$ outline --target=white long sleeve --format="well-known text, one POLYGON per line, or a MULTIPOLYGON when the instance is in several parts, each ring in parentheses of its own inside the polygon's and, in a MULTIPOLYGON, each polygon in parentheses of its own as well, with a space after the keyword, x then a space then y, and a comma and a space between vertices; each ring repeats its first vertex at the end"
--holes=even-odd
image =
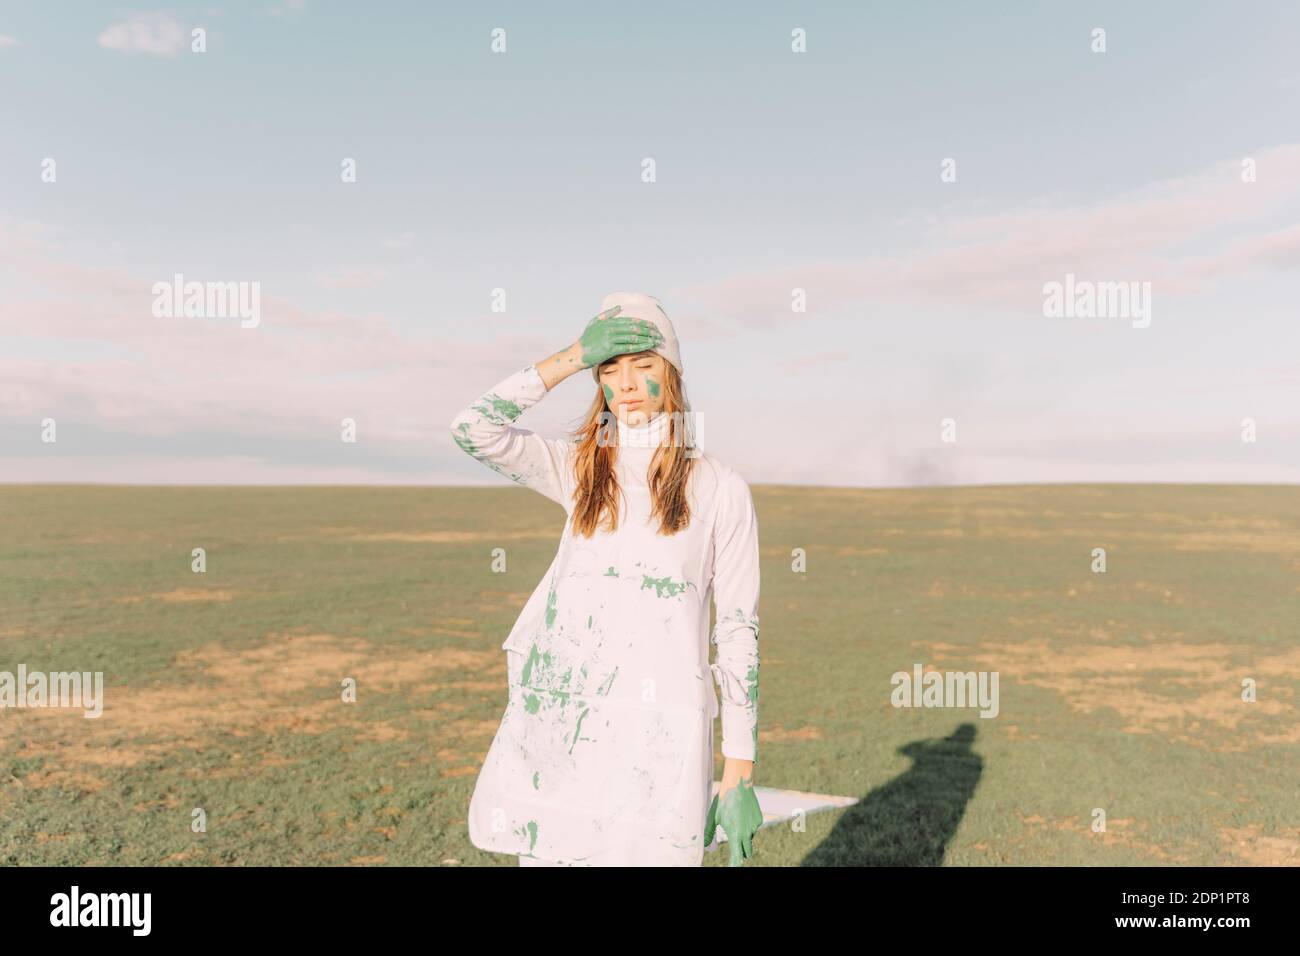
POLYGON ((530 365, 506 378, 459 413, 450 424, 452 437, 461 449, 487 466, 518 483, 535 490, 570 509, 573 486, 571 464, 574 447, 571 441, 546 438, 528 430, 511 426, 523 413, 546 396, 548 390, 535 366, 530 365))
POLYGON ((730 471, 719 490, 721 498, 715 522, 714 597, 716 620, 712 641, 717 646, 716 661, 711 667, 721 690, 722 752, 725 757, 756 761, 759 657, 758 651, 760 570, 757 521, 749 486, 738 473, 730 471))

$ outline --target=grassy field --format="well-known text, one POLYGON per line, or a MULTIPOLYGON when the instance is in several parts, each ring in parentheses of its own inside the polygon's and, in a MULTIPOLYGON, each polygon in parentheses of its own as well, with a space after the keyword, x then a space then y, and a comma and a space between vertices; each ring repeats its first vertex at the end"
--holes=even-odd
MULTIPOLYGON (((806 832, 770 827, 756 836, 754 865, 1300 864, 1300 488, 1102 485, 887 491, 754 486, 763 554, 759 784, 861 797, 853 808, 808 817, 806 832), (987 720, 974 709, 891 707, 890 674, 925 667, 1000 672, 1000 714, 987 720), (1090 571, 1096 547, 1107 549, 1107 573, 1090 571), (806 549, 807 573, 791 571, 793 548, 806 549), (1255 680, 1258 700, 1242 702, 1242 679, 1255 680)), ((464 812, 505 701, 505 658, 499 646, 554 553, 564 516, 560 507, 524 489, 0 487, 0 671, 104 671, 106 704, 99 720, 62 708, 0 710, 0 864, 337 864, 516 865, 468 843, 464 812), (340 702, 340 681, 357 679, 357 703, 340 702), (191 571, 191 549, 206 548, 207 572, 191 571), (492 549, 505 548, 508 571, 492 573, 492 549), (207 832, 190 831, 195 808, 206 812, 207 832)))

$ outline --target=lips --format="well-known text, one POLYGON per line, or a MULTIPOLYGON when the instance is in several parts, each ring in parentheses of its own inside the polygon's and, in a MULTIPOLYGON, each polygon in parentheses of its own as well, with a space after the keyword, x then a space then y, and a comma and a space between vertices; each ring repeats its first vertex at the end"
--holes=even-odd
POLYGON ((642 403, 642 400, 622 400, 617 404, 624 405, 637 405, 642 403))

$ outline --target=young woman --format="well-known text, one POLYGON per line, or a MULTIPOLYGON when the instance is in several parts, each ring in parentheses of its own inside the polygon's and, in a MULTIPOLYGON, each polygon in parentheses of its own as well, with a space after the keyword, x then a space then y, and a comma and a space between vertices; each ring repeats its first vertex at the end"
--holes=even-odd
POLYGON ((479 849, 518 854, 522 865, 698 865, 721 825, 731 846, 731 866, 749 857, 762 816, 751 785, 757 742, 759 557, 756 519, 749 487, 737 472, 694 447, 676 334, 658 299, 637 293, 613 293, 571 346, 508 377, 459 414, 451 425, 456 444, 485 465, 563 505, 568 515, 557 554, 502 646, 507 653, 508 704, 477 781, 469 809, 469 838, 479 849), (544 438, 511 424, 561 380, 590 367, 600 388, 575 441, 544 438), (710 801, 713 775, 713 720, 720 711, 713 681, 722 689, 722 751, 726 762, 718 796, 710 801), (716 664, 709 664, 709 597, 716 607, 716 664))

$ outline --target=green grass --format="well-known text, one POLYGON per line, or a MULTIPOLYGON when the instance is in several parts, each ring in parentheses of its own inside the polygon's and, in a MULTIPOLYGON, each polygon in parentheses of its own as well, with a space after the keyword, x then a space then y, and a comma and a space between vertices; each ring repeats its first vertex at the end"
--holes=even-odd
MULTIPOLYGON (((860 804, 758 833, 754 865, 1300 864, 1300 833, 1294 817, 1300 744, 1300 490, 1289 487, 1082 485, 904 490, 754 487, 763 553, 760 730, 756 784, 858 796, 860 804), (974 709, 891 707, 891 674, 913 666, 1000 673, 1000 714, 987 720, 974 709), (1107 549, 1107 573, 1089 570, 1095 547, 1107 549), (793 548, 806 549, 807 573, 791 571, 793 548), (1241 701, 1242 678, 1256 681, 1257 701, 1241 701), (1106 831, 1093 832, 1095 811, 1105 812, 1106 831)), ((104 671, 105 716, 91 721, 70 710, 0 710, 0 864, 515 864, 469 845, 464 816, 477 771, 505 703, 503 639, 555 552, 564 512, 538 495, 519 489, 0 487, 0 671, 104 671), (207 573, 191 572, 191 549, 206 548, 207 573), (340 702, 343 679, 357 680, 357 704, 340 702), (492 549, 506 549, 507 572, 492 572, 492 549), (195 808, 206 813, 206 833, 190 831, 195 808)))

